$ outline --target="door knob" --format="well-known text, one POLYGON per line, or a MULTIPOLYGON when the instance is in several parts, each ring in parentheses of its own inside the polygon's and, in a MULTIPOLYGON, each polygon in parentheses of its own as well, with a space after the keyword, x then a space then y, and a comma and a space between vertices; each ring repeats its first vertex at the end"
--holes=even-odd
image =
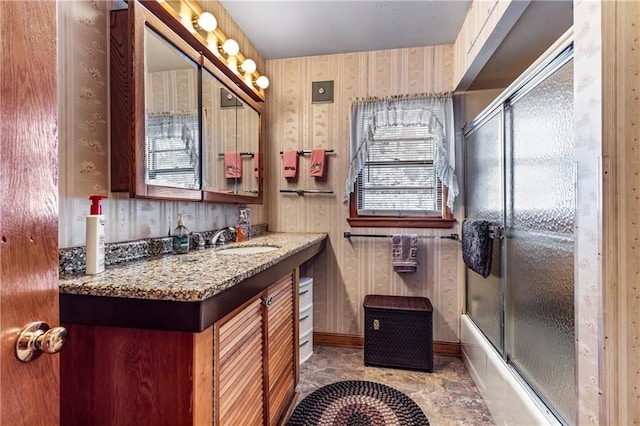
POLYGON ((16 343, 16 356, 20 361, 27 362, 34 360, 43 353, 53 354, 59 352, 63 346, 68 333, 64 327, 57 327, 51 328, 47 323, 38 321, 39 322, 33 322, 24 327, 19 334, 16 343))

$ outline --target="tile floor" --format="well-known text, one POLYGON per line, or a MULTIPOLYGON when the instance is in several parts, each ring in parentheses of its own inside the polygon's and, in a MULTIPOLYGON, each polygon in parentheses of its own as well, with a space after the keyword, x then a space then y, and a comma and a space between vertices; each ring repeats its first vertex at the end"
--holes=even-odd
POLYGON ((432 373, 387 368, 365 367, 363 361, 363 350, 359 349, 322 346, 315 346, 313 356, 300 367, 300 380, 297 390, 301 394, 299 400, 324 385, 343 380, 365 380, 383 383, 407 394, 420 406, 429 420, 431 426, 464 425, 494 425, 491 415, 463 363, 460 359, 452 357, 434 356, 434 369, 432 373))

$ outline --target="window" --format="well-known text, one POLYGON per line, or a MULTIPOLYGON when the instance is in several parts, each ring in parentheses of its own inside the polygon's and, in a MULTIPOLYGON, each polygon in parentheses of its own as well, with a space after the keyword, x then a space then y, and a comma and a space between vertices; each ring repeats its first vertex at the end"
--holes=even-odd
POLYGON ((443 159, 438 153, 446 153, 443 120, 439 119, 443 114, 439 105, 433 105, 432 98, 420 103, 418 99, 401 99, 371 103, 360 109, 352 107, 351 123, 352 127, 352 166, 347 191, 350 196, 350 216, 348 220, 352 227, 452 227, 454 220, 446 203, 448 190, 437 171, 447 170, 438 161, 443 162, 449 167, 446 154, 443 159), (361 143, 356 144, 353 139, 361 143))

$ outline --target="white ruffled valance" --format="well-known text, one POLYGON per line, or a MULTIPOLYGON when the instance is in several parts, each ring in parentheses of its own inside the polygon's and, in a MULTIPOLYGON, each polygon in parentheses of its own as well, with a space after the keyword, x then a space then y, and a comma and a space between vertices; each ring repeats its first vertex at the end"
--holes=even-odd
POLYGON ((347 199, 353 191, 354 185, 360 172, 365 165, 370 147, 375 143, 374 137, 378 129, 398 127, 418 126, 427 127, 435 142, 434 164, 436 175, 448 188, 448 197, 445 204, 452 209, 455 198, 458 194, 458 186, 455 174, 455 155, 453 111, 453 102, 451 93, 440 94, 403 96, 381 99, 376 98, 352 101, 350 112, 350 162, 346 186, 347 199))

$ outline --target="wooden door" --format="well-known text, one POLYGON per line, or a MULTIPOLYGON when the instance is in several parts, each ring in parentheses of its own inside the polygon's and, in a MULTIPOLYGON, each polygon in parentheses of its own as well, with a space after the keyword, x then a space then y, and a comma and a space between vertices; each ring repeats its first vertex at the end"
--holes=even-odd
POLYGON ((27 364, 16 359, 14 346, 18 331, 29 322, 44 321, 53 326, 58 325, 58 244, 57 219, 58 209, 57 168, 56 25, 56 1, 0 1, 0 82, 1 88, 0 113, 0 330, 2 337, 0 345, 0 425, 55 425, 59 423, 59 355, 43 355, 27 364))
POLYGON ((296 320, 298 316, 296 298, 298 292, 294 292, 294 283, 293 274, 288 274, 267 289, 266 300, 270 301, 265 305, 266 349, 267 392, 268 425, 278 424, 293 398, 296 384, 296 369, 297 335, 296 320))

